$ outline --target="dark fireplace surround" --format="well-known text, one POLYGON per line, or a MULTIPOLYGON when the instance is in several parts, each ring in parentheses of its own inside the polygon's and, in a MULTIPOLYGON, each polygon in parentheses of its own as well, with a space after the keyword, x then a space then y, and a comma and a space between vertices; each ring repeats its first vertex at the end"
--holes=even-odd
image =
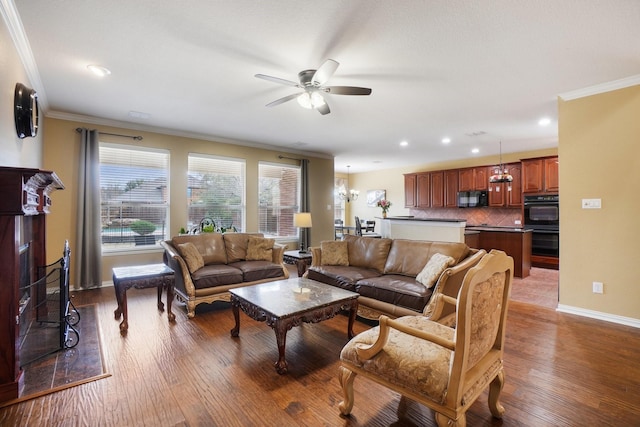
MULTIPOLYGON (((19 358, 20 328, 21 315, 25 315, 31 300, 46 299, 46 287, 38 287, 30 290, 25 296, 24 286, 27 281, 36 282, 46 273, 39 266, 47 266, 46 249, 46 216, 49 212, 51 204, 50 194, 54 191, 64 189, 64 185, 54 172, 39 169, 0 167, 0 299, 3 303, 3 308, 0 312, 0 403, 19 397, 22 375, 19 358)), ((38 307, 38 303, 31 306, 38 307)))

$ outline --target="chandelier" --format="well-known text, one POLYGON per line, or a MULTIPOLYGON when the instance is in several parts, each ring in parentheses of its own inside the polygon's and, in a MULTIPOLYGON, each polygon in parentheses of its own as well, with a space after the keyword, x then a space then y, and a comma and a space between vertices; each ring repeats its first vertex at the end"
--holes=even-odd
POLYGON ((349 171, 350 165, 347 166, 348 171, 347 176, 347 183, 346 188, 343 184, 337 191, 339 197, 347 202, 358 200, 357 199, 359 195, 359 190, 349 189, 349 171))
MULTIPOLYGON (((490 176, 489 181, 490 184, 504 183, 508 183, 508 191, 512 190, 511 189, 511 184, 510 184, 513 180, 513 176, 509 173, 505 166, 502 162, 502 158, 501 141, 500 142, 500 163, 493 168, 493 175, 490 176)), ((499 187, 497 185, 495 190, 499 191, 499 187)), ((491 192, 492 188, 490 185, 489 189, 491 192)))

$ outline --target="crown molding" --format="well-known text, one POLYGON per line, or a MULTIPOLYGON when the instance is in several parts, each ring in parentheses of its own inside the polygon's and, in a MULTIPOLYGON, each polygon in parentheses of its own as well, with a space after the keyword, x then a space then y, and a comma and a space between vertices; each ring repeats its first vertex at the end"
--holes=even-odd
POLYGON ((6 25, 16 50, 28 77, 29 83, 38 94, 38 104, 41 111, 46 112, 49 106, 44 86, 41 80, 39 72, 27 37, 18 12, 13 0, 0 0, 0 12, 6 25))
POLYGON ((304 156, 308 156, 332 160, 335 157, 329 154, 309 151, 299 150, 252 141, 245 141, 211 135, 189 132, 180 131, 173 129, 143 125, 122 121, 113 120, 90 116, 81 115, 55 111, 50 111, 46 113, 46 117, 56 119, 101 126, 113 127, 144 132, 148 132, 172 136, 189 138, 232 145, 236 145, 304 156))
POLYGON ((616 80, 591 86, 573 91, 563 93, 558 95, 563 101, 568 101, 608 92, 633 86, 640 84, 640 75, 636 75, 616 80))

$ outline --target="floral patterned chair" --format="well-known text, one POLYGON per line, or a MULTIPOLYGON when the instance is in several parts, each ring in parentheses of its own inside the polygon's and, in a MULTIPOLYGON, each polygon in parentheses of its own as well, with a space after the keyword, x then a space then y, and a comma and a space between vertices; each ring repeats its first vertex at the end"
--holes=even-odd
POLYGON ((357 373, 368 378, 434 410, 436 422, 441 426, 466 426, 466 410, 489 385, 489 408, 494 417, 500 418, 505 411, 498 399, 504 383, 503 359, 506 319, 513 272, 513 259, 501 251, 492 250, 474 267, 467 272, 457 298, 440 296, 440 303, 457 305, 455 329, 421 316, 406 316, 393 320, 381 315, 379 325, 354 337, 341 351, 340 381, 345 399, 338 405, 342 415, 349 415, 353 408, 354 400, 353 383, 357 373))

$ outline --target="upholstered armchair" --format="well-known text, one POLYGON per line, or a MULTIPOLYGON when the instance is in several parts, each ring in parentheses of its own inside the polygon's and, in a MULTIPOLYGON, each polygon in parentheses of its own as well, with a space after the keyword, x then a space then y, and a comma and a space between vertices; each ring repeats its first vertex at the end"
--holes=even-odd
POLYGON ((474 267, 468 270, 456 299, 442 294, 441 303, 456 304, 455 329, 421 316, 406 316, 393 320, 381 315, 379 325, 354 337, 341 351, 340 381, 345 399, 338 405, 342 415, 349 415, 353 409, 354 401, 353 383, 357 373, 368 378, 434 410, 436 422, 441 426, 466 426, 466 410, 489 385, 489 409, 494 417, 500 418, 505 411, 498 399, 504 383, 503 360, 506 316, 513 273, 513 259, 501 251, 492 250, 474 267))

